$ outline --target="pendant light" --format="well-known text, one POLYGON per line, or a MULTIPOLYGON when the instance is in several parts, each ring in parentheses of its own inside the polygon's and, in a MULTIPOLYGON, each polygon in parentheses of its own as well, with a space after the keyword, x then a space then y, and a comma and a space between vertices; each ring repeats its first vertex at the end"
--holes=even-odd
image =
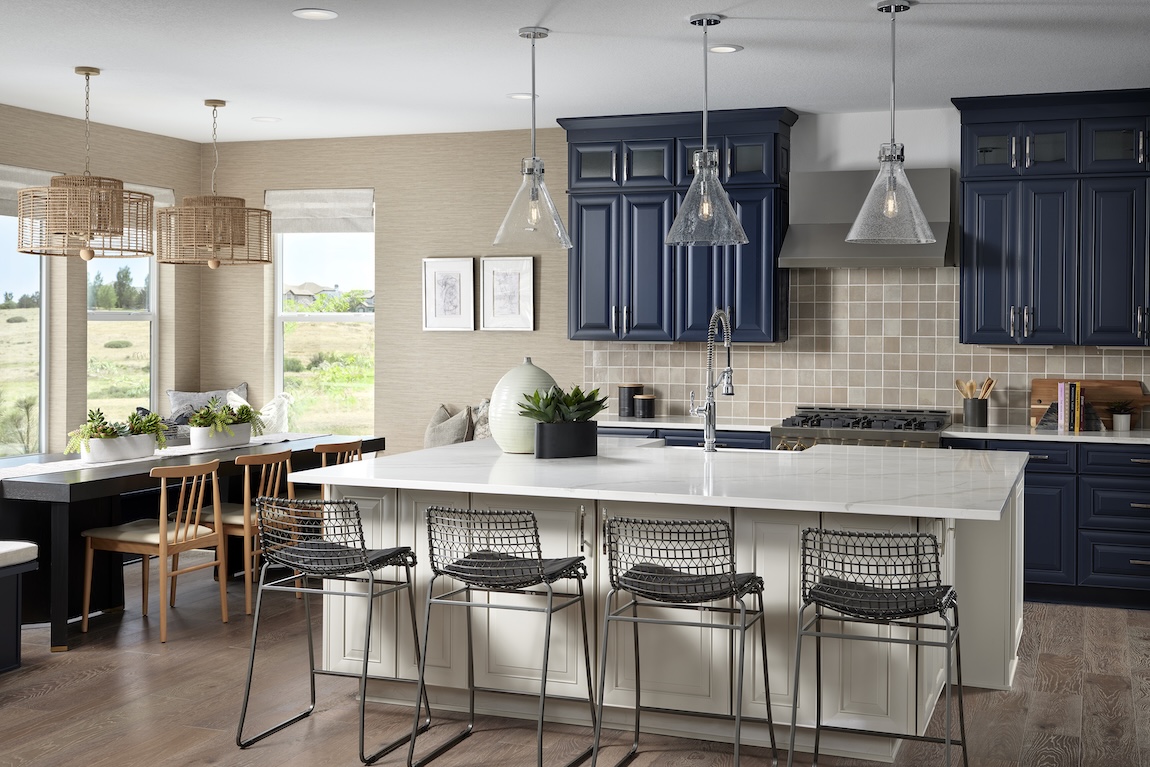
POLYGON ((703 81, 702 148, 695 151, 693 159, 694 177, 684 200, 665 240, 668 245, 710 244, 719 245, 745 244, 749 241, 720 182, 718 172, 718 152, 708 147, 708 57, 707 28, 719 24, 723 17, 716 14, 698 14, 690 18, 690 24, 703 28, 703 81))
POLYGON ((182 206, 163 209, 158 213, 158 262, 169 264, 205 264, 212 270, 224 265, 271 263, 271 212, 263 209, 247 208, 244 198, 216 196, 215 177, 219 162, 217 139, 217 125, 218 109, 227 105, 224 100, 208 99, 203 103, 212 109, 212 142, 215 158, 211 180, 211 195, 183 197, 182 206))
POLYGON ((80 66, 73 70, 85 78, 85 166, 83 175, 64 175, 51 177, 48 187, 19 189, 17 211, 18 252, 44 256, 78 256, 86 261, 96 257, 125 258, 145 257, 153 255, 153 195, 124 190, 122 180, 90 175, 90 78, 101 73, 97 68, 80 66))
POLYGON ((910 0, 883 1, 877 7, 878 11, 890 14, 891 30, 890 143, 881 145, 879 155, 880 167, 878 175, 867 196, 859 213, 846 238, 846 242, 869 244, 926 244, 935 242, 935 237, 906 177, 903 165, 904 158, 903 145, 895 142, 895 27, 897 15, 910 9, 910 0))
POLYGON ((531 40, 531 157, 522 159, 522 183, 494 239, 494 246, 527 250, 558 249, 570 248, 572 244, 544 181, 544 162, 537 156, 536 140, 535 40, 547 38, 549 30, 542 27, 524 27, 519 30, 519 36, 531 40))

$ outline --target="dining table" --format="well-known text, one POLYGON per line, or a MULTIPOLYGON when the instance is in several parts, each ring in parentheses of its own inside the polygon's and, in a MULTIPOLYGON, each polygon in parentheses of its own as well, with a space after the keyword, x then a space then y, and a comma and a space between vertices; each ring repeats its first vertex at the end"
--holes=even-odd
MULTIPOLYGON (((39 569, 23 577, 23 624, 49 622, 51 651, 67 651, 69 622, 81 615, 83 595, 84 544, 82 530, 156 514, 159 483, 149 475, 153 467, 221 461, 217 471, 222 497, 242 500, 242 483, 229 481, 243 475, 243 467, 235 465, 237 456, 292 450, 292 470, 318 467, 322 458, 312 450, 318 444, 348 441, 356 436, 291 433, 254 436, 250 444, 224 449, 193 450, 190 446, 174 445, 147 458, 91 464, 72 454, 34 454, 0 458, 0 539, 31 540, 39 545, 39 569)), ((91 611, 123 609, 124 603, 122 556, 107 557, 93 575, 91 611)), ((385 450, 385 438, 377 436, 362 436, 362 450, 366 454, 385 450)))

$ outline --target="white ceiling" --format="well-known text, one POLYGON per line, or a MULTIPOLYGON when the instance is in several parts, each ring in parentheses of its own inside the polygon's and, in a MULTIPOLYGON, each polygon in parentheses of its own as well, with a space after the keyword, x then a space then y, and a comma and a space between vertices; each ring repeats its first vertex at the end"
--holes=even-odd
MULTIPOLYGON (((258 0, 1 0, 6 35, 0 50, 0 103, 72 117, 83 117, 83 80, 72 72, 77 64, 100 67, 104 74, 92 80, 92 121, 202 142, 211 141, 211 119, 204 98, 228 100, 220 114, 219 141, 521 129, 530 125, 530 102, 511 100, 505 94, 530 91, 530 43, 516 34, 521 26, 548 26, 551 36, 537 42, 538 125, 546 128, 560 117, 701 109, 702 96, 702 32, 686 21, 694 13, 719 12, 728 19, 709 31, 710 43, 728 41, 746 46, 741 53, 710 56, 710 108, 788 106, 803 114, 884 111, 889 101, 889 16, 877 12, 871 0, 258 0), (302 22, 289 12, 310 3, 340 13, 334 21, 302 22), (259 115, 282 118, 278 123, 254 122, 259 115)), ((898 19, 898 109, 946 108, 954 96, 1150 87, 1150 0, 923 0, 898 19)))

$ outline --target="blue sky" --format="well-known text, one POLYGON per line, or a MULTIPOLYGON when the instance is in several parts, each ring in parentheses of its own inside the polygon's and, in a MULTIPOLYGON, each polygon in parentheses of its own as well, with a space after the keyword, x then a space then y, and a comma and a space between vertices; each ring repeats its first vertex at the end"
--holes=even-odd
POLYGON ((0 258, 3 262, 3 269, 0 269, 0 293, 13 293, 14 298, 34 293, 40 289, 40 263, 43 257, 18 253, 15 249, 17 240, 16 227, 16 217, 0 216, 0 258))

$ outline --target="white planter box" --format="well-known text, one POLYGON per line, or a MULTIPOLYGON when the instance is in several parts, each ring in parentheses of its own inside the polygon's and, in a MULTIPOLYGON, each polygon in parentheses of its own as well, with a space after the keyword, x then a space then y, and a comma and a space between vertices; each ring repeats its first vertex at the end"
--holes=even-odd
POLYGON ((88 445, 89 450, 80 450, 81 460, 87 462, 104 462, 142 458, 154 455, 157 445, 155 436, 150 434, 110 438, 90 439, 88 445))
POLYGON ((193 449, 202 450, 219 449, 240 446, 248 444, 251 438, 251 424, 234 424, 230 426, 235 436, 230 436, 226 431, 213 433, 209 427, 190 427, 190 444, 193 449))

